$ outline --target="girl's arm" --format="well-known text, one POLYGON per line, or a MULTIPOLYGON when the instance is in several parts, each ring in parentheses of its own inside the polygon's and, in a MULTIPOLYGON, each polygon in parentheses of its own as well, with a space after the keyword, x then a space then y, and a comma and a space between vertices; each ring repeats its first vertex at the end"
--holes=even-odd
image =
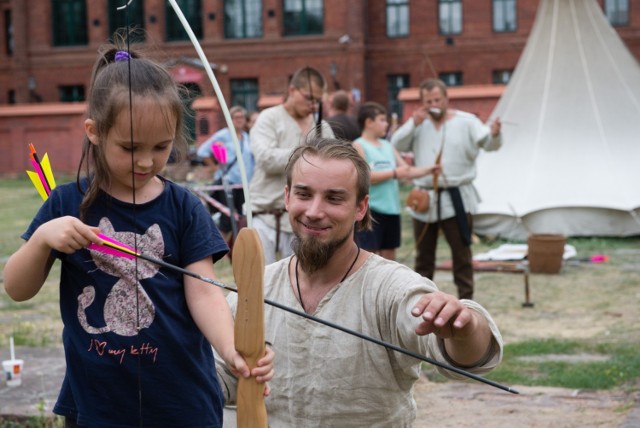
POLYGON ((5 289, 8 295, 16 301, 24 301, 30 299, 38 293, 47 278, 54 261, 52 250, 57 250, 67 254, 71 254, 93 242, 99 244, 103 241, 95 234, 99 232, 98 228, 88 226, 75 217, 67 216, 51 220, 38 227, 29 240, 18 249, 8 260, 3 272, 5 289))
MULTIPOLYGON (((203 334, 235 375, 244 377, 255 376, 258 382, 268 382, 273 376, 273 363, 274 353, 268 346, 265 356, 258 361, 258 366, 250 371, 243 357, 235 350, 234 335, 234 325, 232 315, 229 306, 221 289, 189 276, 184 276, 186 300, 192 317, 203 334)), ((209 278, 215 278, 212 259, 209 257, 191 264, 186 269, 209 278)), ((264 395, 269 394, 267 388, 264 395)))

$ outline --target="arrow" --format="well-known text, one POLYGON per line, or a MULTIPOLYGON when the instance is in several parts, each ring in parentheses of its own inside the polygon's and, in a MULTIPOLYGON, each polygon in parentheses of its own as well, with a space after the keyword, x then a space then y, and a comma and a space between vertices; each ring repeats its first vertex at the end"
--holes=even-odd
POLYGON ((46 152, 41 162, 33 144, 29 144, 30 152, 30 161, 35 171, 26 171, 33 184, 43 200, 47 200, 51 192, 56 186, 55 180, 51 168, 48 156, 46 152))

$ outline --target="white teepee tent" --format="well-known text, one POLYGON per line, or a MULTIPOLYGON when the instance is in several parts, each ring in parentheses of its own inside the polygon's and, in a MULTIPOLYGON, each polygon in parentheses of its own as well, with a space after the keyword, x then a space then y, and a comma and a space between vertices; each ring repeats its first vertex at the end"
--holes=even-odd
POLYGON ((478 213, 474 218, 474 230, 480 234, 521 240, 529 233, 560 233, 569 236, 627 236, 640 234, 640 66, 608 22, 595 0, 541 0, 533 28, 511 80, 491 116, 503 119, 504 145, 498 152, 484 153, 478 158, 478 177, 475 182, 482 198, 478 213))

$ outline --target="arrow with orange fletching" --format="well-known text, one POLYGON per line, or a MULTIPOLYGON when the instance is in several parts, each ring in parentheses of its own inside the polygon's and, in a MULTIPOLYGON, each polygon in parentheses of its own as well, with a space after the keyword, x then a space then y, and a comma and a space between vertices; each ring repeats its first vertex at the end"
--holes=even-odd
POLYGON ((51 192, 56 186, 55 180, 51 168, 47 152, 45 153, 41 161, 38 156, 33 144, 29 144, 30 152, 30 161, 35 171, 26 171, 30 179, 43 200, 47 200, 51 192))

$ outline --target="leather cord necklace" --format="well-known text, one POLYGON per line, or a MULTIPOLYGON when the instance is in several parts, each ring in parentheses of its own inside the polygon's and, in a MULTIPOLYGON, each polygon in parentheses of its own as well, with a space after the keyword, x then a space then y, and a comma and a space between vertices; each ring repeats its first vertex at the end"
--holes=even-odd
MULTIPOLYGON (((299 276, 298 272, 299 260, 300 259, 296 258, 295 272, 296 286, 298 293, 298 298, 303 310, 307 312, 302 299, 301 291, 299 283, 299 276)), ((348 269, 338 284, 343 282, 347 277, 353 268, 359 257, 360 252, 360 248, 357 244, 357 252, 356 256, 348 269)))

